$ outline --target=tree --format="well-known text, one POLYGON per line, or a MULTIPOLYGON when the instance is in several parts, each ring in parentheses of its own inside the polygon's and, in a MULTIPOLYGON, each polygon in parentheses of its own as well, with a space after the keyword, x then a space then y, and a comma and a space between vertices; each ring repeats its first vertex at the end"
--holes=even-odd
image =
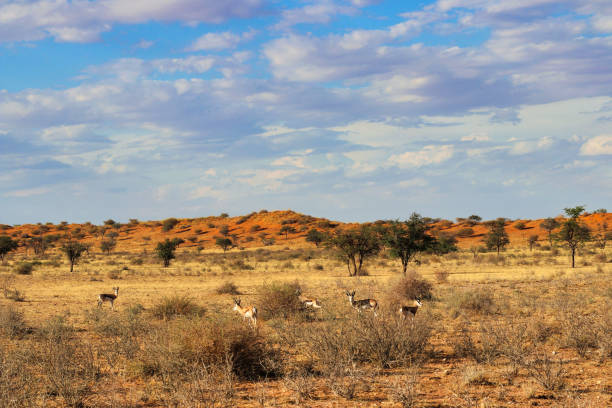
POLYGON ((16 250, 18 247, 18 242, 15 240, 6 235, 2 235, 1 237, 0 235, 0 262, 1 260, 3 264, 5 255, 12 251, 16 250))
POLYGON ((224 253, 233 246, 233 243, 231 239, 226 237, 225 238, 221 237, 217 237, 219 238, 216 238, 215 244, 223 249, 224 253))
POLYGON ((531 251, 532 251, 535 244, 537 243, 538 239, 538 235, 536 234, 529 236, 528 241, 529 246, 530 250, 531 251))
POLYGON ((60 248, 62 252, 64 252, 70 263, 70 272, 73 272, 73 267, 78 261, 81 257, 84 252, 88 250, 88 248, 86 245, 76 241, 69 240, 60 248))
POLYGON ((283 225, 280 230, 280 233, 284 233, 285 235, 285 239, 288 239, 288 234, 291 233, 295 233, 296 231, 297 230, 293 227, 289 225, 283 225))
POLYGON ((556 219, 550 217, 545 219, 541 224, 540 222, 540 227, 545 230, 548 231, 549 242, 551 247, 552 247, 553 243, 552 231, 558 228, 560 224, 559 223, 556 219))
POLYGON ((505 230, 505 218, 498 218, 497 220, 493 221, 487 223, 489 228, 489 232, 484 236, 483 241, 489 250, 496 248, 498 257, 501 249, 505 248, 506 245, 510 243, 508 235, 505 230))
POLYGON ((162 223, 162 228, 164 232, 167 232, 171 230, 177 225, 179 221, 175 218, 167 218, 169 219, 165 219, 162 223))
POLYGON ((603 251, 604 251, 607 244, 607 241, 612 240, 612 231, 608 231, 608 225, 605 221, 601 224, 598 224, 598 229, 597 233, 593 237, 595 242, 595 246, 603 251))
POLYGON ((229 234, 229 227, 228 225, 224 225, 219 228, 219 232, 224 236, 227 237, 229 234))
POLYGON ((170 260, 175 259, 175 251, 178 246, 185 241, 181 239, 176 238, 172 240, 167 239, 163 242, 159 242, 155 250, 157 254, 158 258, 160 258, 163 262, 163 266, 167 268, 170 264, 170 260))
POLYGON ((306 241, 309 242, 314 243, 317 248, 325 239, 325 234, 314 228, 313 228, 308 231, 306 238, 306 241))
POLYGON ((564 242, 570 251, 571 255, 571 265, 573 269, 575 266, 575 255, 576 249, 580 247, 582 244, 590 239, 590 230, 586 225, 580 222, 579 217, 584 210, 584 205, 571 208, 565 208, 564 211, 570 217, 563 224, 557 236, 557 239, 564 242))
POLYGON ((355 276, 360 275, 363 263, 366 259, 375 255, 380 251, 380 242, 372 227, 364 225, 357 229, 342 230, 338 231, 326 241, 326 245, 332 248, 335 248, 339 257, 346 262, 349 276, 355 276))
POLYGON ((408 264, 413 257, 417 254, 435 248, 437 241, 435 238, 427 233, 427 225, 421 216, 414 212, 407 221, 402 222, 398 221, 392 221, 390 225, 383 233, 383 242, 389 249, 391 256, 395 257, 400 259, 402 264, 402 272, 405 277, 408 264))
POLYGON ((116 240, 112 239, 107 239, 109 240, 105 240, 101 241, 100 245, 100 249, 108 255, 113 251, 116 246, 116 240))

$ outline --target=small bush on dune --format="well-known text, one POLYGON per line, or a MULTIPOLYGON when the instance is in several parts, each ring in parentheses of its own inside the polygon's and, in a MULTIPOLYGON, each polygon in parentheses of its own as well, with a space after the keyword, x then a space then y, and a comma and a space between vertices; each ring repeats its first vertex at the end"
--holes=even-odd
POLYGON ((174 295, 176 296, 166 297, 153 306, 150 313, 156 318, 165 320, 180 316, 196 317, 204 315, 204 308, 195 303, 193 300, 186 296, 174 295))

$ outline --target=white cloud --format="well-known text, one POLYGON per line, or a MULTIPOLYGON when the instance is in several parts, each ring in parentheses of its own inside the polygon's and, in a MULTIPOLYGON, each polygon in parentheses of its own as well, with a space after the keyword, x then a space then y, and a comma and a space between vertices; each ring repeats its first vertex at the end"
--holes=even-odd
POLYGON ((553 142, 552 138, 548 137, 544 137, 536 141, 520 141, 514 144, 510 150, 510 154, 515 155, 519 155, 531 153, 540 150, 548 149, 552 146, 553 142))
POLYGON ((186 50, 189 51, 218 50, 231 49, 236 47, 240 43, 252 39, 256 33, 256 32, 252 30, 239 34, 233 33, 228 31, 215 33, 207 33, 195 40, 186 50))
POLYGON ((428 181, 423 178, 419 177, 411 179, 400 181, 402 182, 397 183, 399 187, 405 188, 414 187, 423 187, 428 185, 428 181))
POLYGON ((396 165, 401 168, 409 168, 427 166, 425 165, 439 164, 450 159, 453 155, 454 149, 452 145, 443 145, 439 146, 429 145, 418 151, 410 151, 397 155, 393 155, 389 158, 389 162, 396 165))
POLYGON ((478 142, 489 141, 490 139, 487 133, 485 132, 475 132, 465 136, 461 137, 460 141, 474 141, 478 142))
POLYGON ((221 1, 205 0, 103 0, 95 1, 43 0, 32 0, 30 1, 10 1, 0 5, 0 41, 35 41, 50 37, 62 42, 90 42, 98 40, 100 33, 110 30, 114 23, 137 24, 153 21, 172 22, 176 21, 189 24, 206 23, 219 23, 231 18, 242 18, 255 16, 264 10, 264 0, 225 0, 221 1))
POLYGON ((612 135, 607 134, 603 134, 594 137, 590 139, 580 147, 580 154, 588 156, 601 155, 612 155, 612 135))
POLYGON ((39 188, 24 189, 11 191, 4 194, 7 197, 14 197, 19 198, 32 197, 30 196, 45 194, 51 191, 51 189, 47 187, 37 187, 39 188))
POLYGON ((297 24, 310 23, 328 23, 334 16, 341 14, 346 14, 351 15, 356 13, 357 11, 354 7, 338 5, 332 0, 316 0, 310 4, 300 7, 283 11, 281 21, 275 25, 275 29, 287 29, 297 24))

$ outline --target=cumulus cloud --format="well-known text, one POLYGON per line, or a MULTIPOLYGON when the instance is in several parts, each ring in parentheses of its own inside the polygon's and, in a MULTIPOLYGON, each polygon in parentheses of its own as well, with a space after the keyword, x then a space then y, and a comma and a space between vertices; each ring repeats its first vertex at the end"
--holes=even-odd
POLYGON ((275 28, 280 30, 289 28, 297 24, 310 23, 328 23, 335 15, 346 14, 351 15, 356 13, 357 9, 353 7, 338 4, 333 0, 316 0, 304 6, 283 11, 281 21, 275 25, 275 28))
POLYGON ((588 141, 581 146, 580 150, 580 154, 588 156, 603 155, 612 155, 612 135, 602 134, 589 139, 588 141))
POLYGON ((140 0, 101 0, 96 2, 60 0, 34 0, 20 1, 10 0, 0 6, 0 42, 27 41, 34 41, 49 37, 62 42, 90 42, 98 40, 100 34, 111 29, 114 23, 135 24, 144 23, 149 21, 178 22, 193 24, 204 22, 209 23, 219 23, 231 18, 241 18, 252 17, 265 11, 264 0, 160 0, 156 1, 140 0))
POLYGON ((553 143, 553 139, 549 137, 545 137, 535 141, 521 141, 514 143, 510 150, 510 154, 517 155, 521 155, 535 152, 535 151, 547 149, 551 147, 553 143))
POLYGON ((389 162, 396 165, 401 168, 407 168, 420 167, 428 165, 439 164, 448 160, 453 156, 454 148, 452 145, 443 145, 439 146, 433 145, 429 145, 418 151, 409 151, 401 154, 393 155, 389 158, 389 162))
POLYGON ((231 49, 236 47, 240 43, 252 39, 256 33, 256 32, 252 30, 239 34, 227 31, 223 32, 219 32, 207 33, 195 40, 186 50, 189 51, 218 50, 231 49))

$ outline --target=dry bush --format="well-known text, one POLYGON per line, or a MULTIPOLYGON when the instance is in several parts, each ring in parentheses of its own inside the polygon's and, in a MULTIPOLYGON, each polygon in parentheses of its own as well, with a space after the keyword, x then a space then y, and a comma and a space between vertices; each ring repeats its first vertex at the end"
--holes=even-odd
POLYGON ((133 359, 140 349, 139 343, 139 339, 147 335, 151 328, 149 323, 144 320, 141 314, 142 310, 142 306, 138 305, 127 309, 120 313, 109 313, 108 311, 96 308, 85 313, 85 317, 94 332, 104 339, 101 347, 99 350, 100 355, 105 358, 110 366, 114 367, 119 357, 123 356, 129 359, 133 359))
POLYGON ((334 367, 328 372, 326 373, 326 384, 335 396, 339 396, 348 400, 352 400, 356 397, 358 393, 367 392, 370 390, 370 386, 371 380, 363 368, 357 367, 352 364, 345 364, 334 367))
POLYGON ((399 403, 404 408, 411 408, 417 405, 418 389, 418 379, 419 375, 417 369, 412 369, 409 374, 396 379, 389 384, 390 386, 389 397, 392 402, 399 403))
POLYGON ((16 265, 14 269, 14 273, 21 275, 31 275, 34 267, 34 264, 31 262, 20 262, 20 263, 16 265))
POLYGON ((565 386, 565 378, 567 374, 561 359, 556 360, 556 361, 549 357, 545 351, 541 353, 535 353, 526 365, 528 371, 531 378, 547 390, 551 391, 562 390, 565 386))
POLYGON ((299 295, 301 288, 298 282, 289 283, 283 282, 273 282, 269 283, 264 283, 258 290, 259 295, 256 303, 260 312, 260 316, 264 319, 282 318, 295 317, 303 314, 303 306, 299 299, 299 295))
POLYGON ((8 408, 14 408, 33 407, 37 406, 37 401, 39 394, 38 382, 34 372, 29 368, 29 364, 32 360, 32 354, 28 347, 8 350, 3 346, 0 347, 0 406, 8 408))
POLYGON ((216 293, 221 295, 222 294, 238 295, 242 294, 239 291, 237 286, 232 282, 225 282, 215 290, 216 293))
POLYGON ((24 321, 22 314, 10 305, 0 306, 0 334, 5 337, 10 338, 19 338, 26 334, 29 330, 24 321))
POLYGON ((413 321, 404 320, 395 314, 375 316, 371 314, 357 314, 355 318, 339 322, 327 322, 317 330, 313 330, 307 333, 308 353, 317 362, 324 367, 325 372, 333 367, 351 362, 370 363, 382 368, 410 366, 414 362, 424 357, 431 331, 427 318, 416 317, 413 321))
POLYGON ((418 298, 430 300, 433 297, 432 292, 432 284, 416 272, 412 271, 393 286, 390 292, 391 297, 399 298, 396 300, 407 299, 413 299, 418 298))
POLYGON ((438 283, 446 283, 448 282, 448 278, 450 274, 447 269, 435 269, 434 274, 438 283))
POLYGON ((294 403, 300 407, 304 401, 313 399, 316 386, 314 380, 314 375, 308 372, 295 372, 288 375, 283 378, 283 383, 286 389, 292 392, 294 397, 294 403))
POLYGON ((202 316, 204 313, 204 308, 197 304, 190 298, 186 296, 174 295, 175 296, 165 297, 155 304, 150 311, 151 315, 158 319, 162 319, 165 320, 180 316, 202 316))
POLYGON ((602 362, 606 359, 612 357, 612 309, 610 308, 611 304, 606 304, 606 310, 597 323, 597 332, 598 344, 600 356, 600 362, 602 362))
POLYGON ((282 372, 283 364, 282 354, 267 338, 235 319, 225 320, 174 319, 151 331, 144 342, 143 349, 139 356, 136 368, 142 375, 159 377, 163 381, 184 380, 184 374, 197 366, 202 365, 213 368, 229 364, 234 375, 241 379, 251 379, 276 377, 282 372))
POLYGON ((447 303, 451 312, 451 316, 455 318, 462 314, 469 312, 479 313, 485 315, 492 314, 497 311, 497 308, 491 293, 485 290, 480 289, 478 290, 465 290, 451 293, 446 299, 446 303, 447 303))
POLYGON ((41 329, 41 341, 37 350, 36 355, 39 372, 43 374, 43 384, 48 395, 57 395, 63 400, 65 405, 71 407, 77 407, 84 406, 85 399, 92 391, 92 386, 99 377, 99 370, 91 346, 83 344, 73 336, 74 329, 66 323, 62 317, 55 317, 47 322, 41 329))

